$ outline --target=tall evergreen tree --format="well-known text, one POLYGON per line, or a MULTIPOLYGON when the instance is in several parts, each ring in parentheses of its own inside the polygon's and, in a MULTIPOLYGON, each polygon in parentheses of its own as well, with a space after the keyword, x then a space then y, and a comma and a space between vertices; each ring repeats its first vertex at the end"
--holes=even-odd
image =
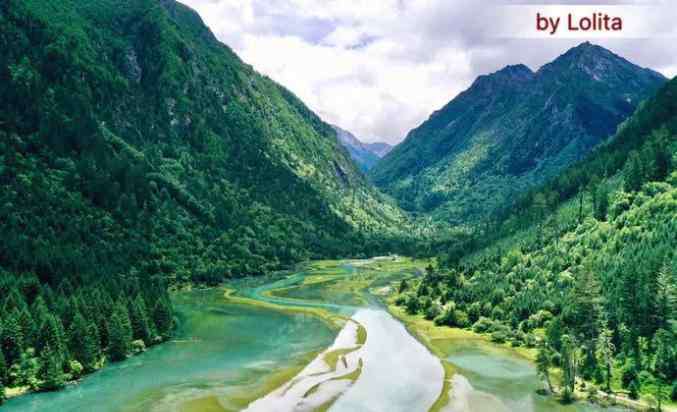
POLYGON ((109 353, 112 360, 117 361, 124 360, 129 352, 132 338, 132 332, 129 317, 127 313, 127 310, 122 302, 118 302, 109 323, 109 353))
POLYGON ((596 352, 598 364, 603 368, 603 373, 606 385, 605 389, 607 393, 611 393, 611 384, 613 361, 613 354, 615 350, 615 347, 613 343, 613 332, 608 327, 608 321, 603 320, 596 347, 596 352))
POLYGON ((41 374, 42 380, 41 389, 46 390, 56 390, 61 388, 65 385, 65 380, 62 367, 62 362, 58 354, 53 351, 50 346, 46 346, 43 350, 40 357, 41 359, 41 374))
POLYGON ((23 341, 23 335, 16 310, 14 313, 9 315, 3 322, 2 335, 2 350, 5 355, 7 363, 11 365, 19 361, 24 348, 23 341))
POLYGON ((71 324, 69 333, 70 347, 72 352, 72 356, 82 364, 87 372, 94 370, 100 356, 99 349, 98 335, 96 332, 96 326, 87 320, 78 312, 75 316, 71 324))
POLYGON ((563 376, 563 384, 565 391, 565 397, 571 396, 574 392, 577 373, 577 367, 578 361, 576 352, 577 348, 575 339, 569 335, 562 335, 562 348, 561 352, 563 376))
POLYGON ((149 322, 145 303, 143 298, 139 293, 135 299, 130 302, 130 306, 129 315, 134 338, 143 340, 146 345, 151 344, 153 336, 152 327, 151 323, 149 322))
POLYGON ((170 337, 173 327, 173 322, 172 309, 168 300, 162 299, 158 299, 153 312, 153 318, 158 334, 164 338, 170 337))
POLYGON ((635 151, 631 152, 623 173, 624 179, 624 187, 625 191, 629 192, 633 192, 637 191, 641 188, 643 181, 643 170, 639 154, 635 151))

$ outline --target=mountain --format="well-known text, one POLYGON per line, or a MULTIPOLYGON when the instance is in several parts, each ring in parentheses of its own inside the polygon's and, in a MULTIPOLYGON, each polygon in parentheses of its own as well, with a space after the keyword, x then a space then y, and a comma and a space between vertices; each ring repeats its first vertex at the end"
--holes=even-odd
POLYGON ((288 90, 256 72, 210 32, 195 11, 173 0, 27 1, 10 0, 0 3, 0 211, 0 268, 12 273, 33 273, 54 288, 66 279, 75 282, 116 275, 216 281, 225 277, 255 274, 311 257, 367 254, 405 222, 400 210, 371 187, 338 142, 334 131, 288 90))
MULTIPOLYGON (((543 339, 540 351, 560 359, 572 350, 583 355, 602 340, 607 340, 607 362, 590 357, 580 362, 577 373, 581 379, 605 383, 602 390, 616 393, 627 390, 646 402, 657 384, 663 387, 663 398, 677 398, 677 358, 674 350, 677 346, 677 194, 677 78, 668 82, 646 101, 618 128, 618 132, 583 160, 570 166, 545 184, 533 188, 481 230, 475 230, 470 239, 459 239, 435 246, 441 270, 430 272, 417 283, 407 285, 397 300, 411 312, 441 314, 434 323, 462 327, 472 325, 473 331, 490 333, 494 342, 509 342, 511 346, 533 346, 539 335, 543 339), (441 311, 445 302, 453 302, 452 310, 441 311), (653 362, 640 362, 640 357, 650 358, 653 362), (599 365, 603 365, 607 372, 599 374, 599 365), (623 337, 611 345, 614 335, 623 337), (643 349, 637 349, 638 342, 643 342, 643 349), (623 375, 623 379, 611 379, 623 375)), ((555 368, 571 368, 571 364, 556 363, 555 368)))
POLYGON ((570 164, 584 157, 599 144, 614 133, 618 124, 630 115, 640 102, 655 92, 666 81, 660 74, 637 66, 599 46, 584 42, 534 72, 524 65, 508 66, 492 74, 478 77, 472 85, 408 134, 405 140, 382 159, 370 173, 372 180, 385 191, 395 197, 405 209, 431 213, 438 218, 457 225, 479 218, 511 202, 517 195, 557 174, 570 164))
POLYGON ((393 148, 393 146, 387 143, 383 142, 377 142, 375 143, 366 143, 365 145, 368 149, 369 150, 375 154, 380 158, 381 158, 388 154, 393 148))
POLYGON ((381 158, 391 150, 392 146, 386 143, 363 143, 351 133, 337 126, 331 126, 336 130, 336 134, 339 141, 348 151, 351 157, 360 168, 361 170, 365 172, 372 168, 379 160, 381 158))

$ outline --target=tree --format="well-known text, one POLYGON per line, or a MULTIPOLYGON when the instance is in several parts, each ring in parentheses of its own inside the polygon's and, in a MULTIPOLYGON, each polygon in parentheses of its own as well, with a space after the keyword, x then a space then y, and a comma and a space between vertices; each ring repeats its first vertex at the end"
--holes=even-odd
POLYGON ((65 385, 65 380, 62 367, 62 362, 58 355, 54 353, 50 346, 46 346, 43 350, 40 357, 42 366, 41 371, 41 375, 43 380, 40 388, 44 390, 56 390, 61 388, 65 385))
POLYGON ((561 355, 562 359, 563 381, 565 392, 569 392, 565 396, 574 394, 577 371, 577 356, 576 351, 577 351, 575 338, 569 335, 562 335, 562 346, 561 355))
POLYGON ((656 282, 656 292, 655 302, 656 300, 657 323, 660 328, 669 329, 671 325, 669 324, 672 319, 673 323, 677 317, 677 287, 674 283, 671 271, 667 263, 660 268, 656 282))
POLYGON ((549 393, 554 393, 550 377, 549 369, 551 362, 552 352, 545 341, 542 341, 539 346, 536 360, 537 370, 540 377, 546 381, 548 387, 549 393))
POLYGON ((604 319, 602 322, 602 327, 597 341, 596 352, 598 364, 602 367, 606 385, 605 389, 607 393, 611 393, 611 388, 610 384, 612 376, 613 356, 615 349, 613 342, 613 332, 608 327, 608 322, 604 319))
POLYGON ((602 221, 606 221, 609 204, 609 190, 606 184, 599 184, 595 190, 594 199, 594 216, 596 220, 602 221))
POLYGON ((627 192, 634 192, 640 190, 643 182, 643 170, 639 154, 635 151, 630 153, 630 155, 623 172, 624 182, 624 190, 627 192))
POLYGON ((86 371, 91 371, 95 369, 100 356, 100 349, 98 339, 98 333, 95 324, 86 320, 78 310, 71 324, 69 333, 70 347, 74 358, 79 361, 86 371))
POLYGON ((131 308, 129 312, 129 316, 132 328, 134 338, 143 340, 146 345, 150 345, 152 341, 153 333, 151 329, 151 325, 148 318, 145 302, 140 294, 131 302, 131 308))
POLYGON ((654 339, 655 355, 653 369, 656 374, 667 379, 671 379, 677 376, 677 351, 675 348, 677 345, 677 341, 672 333, 663 329, 659 329, 656 333, 654 339))
POLYGON ((3 323, 2 334, 2 350, 5 354, 7 363, 11 365, 19 361, 24 348, 23 347, 23 334, 18 319, 16 311, 14 313, 7 317, 3 323))
POLYGON ((132 338, 132 332, 129 317, 127 313, 127 310, 122 302, 118 302, 110 320, 109 329, 109 353, 112 360, 117 361, 123 360, 126 358, 129 351, 132 338))
POLYGON ((153 313, 153 318, 158 334, 164 338, 170 337, 173 327, 173 321, 172 310, 169 302, 163 299, 159 299, 156 304, 153 313))
POLYGON ((41 328, 40 333, 40 338, 38 344, 38 349, 42 350, 47 345, 51 347, 53 351, 64 359, 65 359, 67 350, 66 345, 66 338, 62 323, 60 318, 54 315, 49 314, 41 328))
POLYGON ((9 369, 7 364, 3 353, 1 349, 0 351, 0 384, 9 382, 8 381, 9 369))

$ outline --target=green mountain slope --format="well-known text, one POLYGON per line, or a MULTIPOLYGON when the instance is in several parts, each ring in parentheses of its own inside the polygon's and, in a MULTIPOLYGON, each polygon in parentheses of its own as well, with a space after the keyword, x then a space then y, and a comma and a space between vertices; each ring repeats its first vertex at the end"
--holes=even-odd
POLYGON ((68 275, 128 273, 157 274, 173 278, 218 279, 231 275, 259 273, 267 268, 315 256, 351 254, 379 235, 386 235, 404 220, 400 212, 372 189, 338 143, 334 131, 286 89, 254 71, 212 35, 194 11, 171 0, 98 1, 4 1, 0 7, 0 135, 1 231, 0 262, 6 269, 17 272, 30 271, 51 282, 68 275))
POLYGON ((569 379, 562 381, 559 394, 566 398, 571 394, 576 375, 606 390, 623 391, 649 402, 677 400, 677 241, 677 79, 673 79, 643 104, 619 129, 618 133, 584 160, 570 167, 562 174, 527 194, 512 208, 496 215, 496 223, 466 239, 438 246, 440 270, 435 271, 422 280, 415 291, 405 293, 398 301, 415 311, 439 313, 439 324, 466 327, 472 325, 476 331, 491 333, 493 341, 539 347, 540 374, 547 379, 547 366, 560 368, 569 379))
POLYGON ((516 195, 556 175, 569 165, 585 156, 597 145, 615 132, 616 126, 630 114, 639 102, 654 93, 665 79, 656 72, 638 67, 601 47, 585 43, 572 49, 534 73, 524 65, 510 66, 490 75, 479 77, 472 86, 430 117, 427 121, 409 133, 406 139, 384 158, 370 173, 374 182, 399 200, 405 209, 432 213, 439 219, 458 225, 485 216, 496 208, 510 203, 516 195))

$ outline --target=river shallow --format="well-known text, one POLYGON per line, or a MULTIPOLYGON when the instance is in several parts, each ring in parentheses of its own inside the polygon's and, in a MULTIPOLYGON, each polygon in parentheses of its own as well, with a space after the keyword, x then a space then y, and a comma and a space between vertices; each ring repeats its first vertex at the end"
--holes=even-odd
POLYGON ((311 316, 300 314, 288 314, 239 305, 229 305, 223 298, 223 290, 216 290, 183 292, 175 297, 175 305, 181 318, 181 327, 175 340, 152 348, 145 353, 120 363, 112 364, 85 378, 77 385, 70 385, 63 391, 31 394, 10 400, 0 408, 4 412, 39 412, 50 411, 71 412, 203 411, 237 410, 242 407, 232 400, 238 398, 251 387, 259 385, 272 371, 300 365, 308 361, 308 354, 322 349, 331 343, 335 335, 323 322, 311 316))
MULTIPOLYGON (((341 412, 406 412, 427 411, 440 394, 444 375, 441 363, 394 318, 369 291, 379 289, 420 270, 415 263, 407 260, 370 261, 316 262, 289 276, 233 282, 228 288, 251 304, 230 304, 221 288, 174 294, 174 300, 180 319, 177 338, 121 363, 113 364, 60 392, 31 394, 10 400, 2 407, 2 411, 47 411, 138 412, 142 411, 217 412, 240 411, 251 405, 256 411, 315 410, 306 398, 323 395, 322 410, 341 412), (318 309, 335 318, 345 319, 346 327, 358 325, 365 330, 366 340, 346 344, 334 370, 325 371, 327 378, 320 389, 316 365, 326 365, 327 348, 336 346, 341 334, 315 312, 303 313, 307 309, 318 309), (309 377, 315 381, 290 400, 287 386, 309 377), (287 396, 284 402, 270 396, 287 396)), ((532 364, 507 350, 476 340, 447 341, 446 360, 454 366, 452 400, 443 410, 457 412, 547 411, 568 412, 597 411, 602 409, 583 403, 565 406, 535 393, 541 385, 532 364)), ((357 339, 357 332, 352 331, 352 339, 357 339)))

